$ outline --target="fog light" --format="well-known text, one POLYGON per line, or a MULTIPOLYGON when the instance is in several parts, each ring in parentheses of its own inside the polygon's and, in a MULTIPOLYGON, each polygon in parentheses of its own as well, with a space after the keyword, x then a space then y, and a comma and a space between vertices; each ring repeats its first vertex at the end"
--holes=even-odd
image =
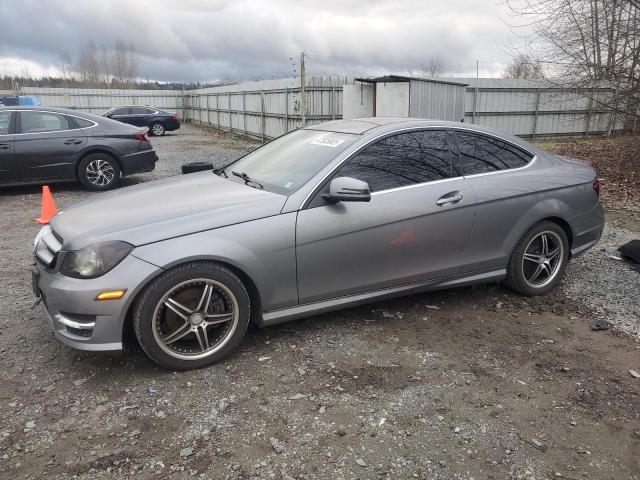
POLYGON ((124 290, 117 290, 105 291, 98 293, 95 300, 99 301, 104 300, 110 300, 121 299, 124 295, 126 291, 126 289, 122 289, 124 290))

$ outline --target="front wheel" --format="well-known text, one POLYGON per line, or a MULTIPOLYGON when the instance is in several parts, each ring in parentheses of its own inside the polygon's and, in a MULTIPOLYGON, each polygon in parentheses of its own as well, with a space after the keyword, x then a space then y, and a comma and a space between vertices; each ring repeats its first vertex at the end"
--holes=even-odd
POLYGON ((520 293, 529 296, 541 295, 553 289, 561 279, 567 264, 569 253, 569 246, 567 236, 563 228, 554 222, 542 221, 530 228, 519 241, 511 256, 507 269, 506 285, 520 293))
POLYGON ((221 360, 237 347, 247 330, 250 314, 250 298, 242 282, 234 273, 222 265, 206 262, 194 262, 172 268, 159 276, 143 292, 134 309, 133 324, 138 341, 148 356, 163 367, 174 370, 183 370, 208 366, 221 360))
POLYGON ((165 133, 165 128, 163 124, 159 122, 154 122, 151 126, 150 130, 153 136, 163 136, 165 133))
POLYGON ((78 178, 83 185, 90 190, 97 191, 104 191, 114 188, 119 182, 121 173, 120 168, 116 160, 110 156, 102 153, 95 153, 85 156, 81 161, 78 168, 78 178))

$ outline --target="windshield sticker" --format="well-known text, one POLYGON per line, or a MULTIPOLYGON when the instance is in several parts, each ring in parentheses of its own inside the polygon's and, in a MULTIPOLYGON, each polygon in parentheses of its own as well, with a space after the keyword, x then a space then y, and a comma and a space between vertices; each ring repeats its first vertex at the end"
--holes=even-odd
POLYGON ((343 139, 328 137, 321 137, 312 141, 311 144, 329 147, 334 148, 338 146, 345 141, 343 139))

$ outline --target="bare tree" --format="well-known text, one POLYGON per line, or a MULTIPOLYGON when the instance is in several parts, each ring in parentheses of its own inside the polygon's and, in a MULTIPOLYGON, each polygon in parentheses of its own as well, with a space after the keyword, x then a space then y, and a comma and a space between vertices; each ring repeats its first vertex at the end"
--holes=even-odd
POLYGON ((544 78, 541 62, 532 59, 529 55, 523 54, 518 54, 513 59, 511 63, 505 71, 503 76, 506 78, 521 79, 540 79, 544 78))
POLYGON ((431 78, 439 77, 442 73, 443 67, 442 62, 439 58, 431 56, 425 64, 422 64, 420 70, 420 74, 425 76, 431 78))
POLYGON ((76 68, 80 78, 87 86, 96 87, 101 83, 102 77, 98 50, 94 42, 90 40, 84 46, 81 51, 77 60, 77 64, 76 68))
POLYGON ((71 57, 67 51, 63 51, 65 52, 60 53, 58 60, 58 66, 60 70, 62 76, 63 82, 66 85, 68 79, 71 75, 72 62, 71 57))
POLYGON ((527 38, 529 51, 535 50, 537 58, 542 58, 550 77, 557 78, 559 84, 577 89, 612 88, 616 93, 603 96, 593 95, 592 101, 636 117, 640 115, 640 10, 628 0, 504 0, 511 12, 521 19, 525 19, 526 28, 534 32, 527 38))

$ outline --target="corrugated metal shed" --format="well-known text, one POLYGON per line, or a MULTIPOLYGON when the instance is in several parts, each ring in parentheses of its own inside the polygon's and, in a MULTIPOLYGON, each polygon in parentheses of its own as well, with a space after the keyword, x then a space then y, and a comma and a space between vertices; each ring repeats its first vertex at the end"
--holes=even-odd
POLYGON ((374 85, 374 116, 405 115, 410 117, 458 121, 464 118, 466 83, 446 81, 438 79, 413 77, 394 75, 388 75, 374 78, 359 78, 354 81, 374 85), (394 88, 385 88, 389 84, 401 84, 394 88), (400 85, 407 84, 408 88, 400 85))

